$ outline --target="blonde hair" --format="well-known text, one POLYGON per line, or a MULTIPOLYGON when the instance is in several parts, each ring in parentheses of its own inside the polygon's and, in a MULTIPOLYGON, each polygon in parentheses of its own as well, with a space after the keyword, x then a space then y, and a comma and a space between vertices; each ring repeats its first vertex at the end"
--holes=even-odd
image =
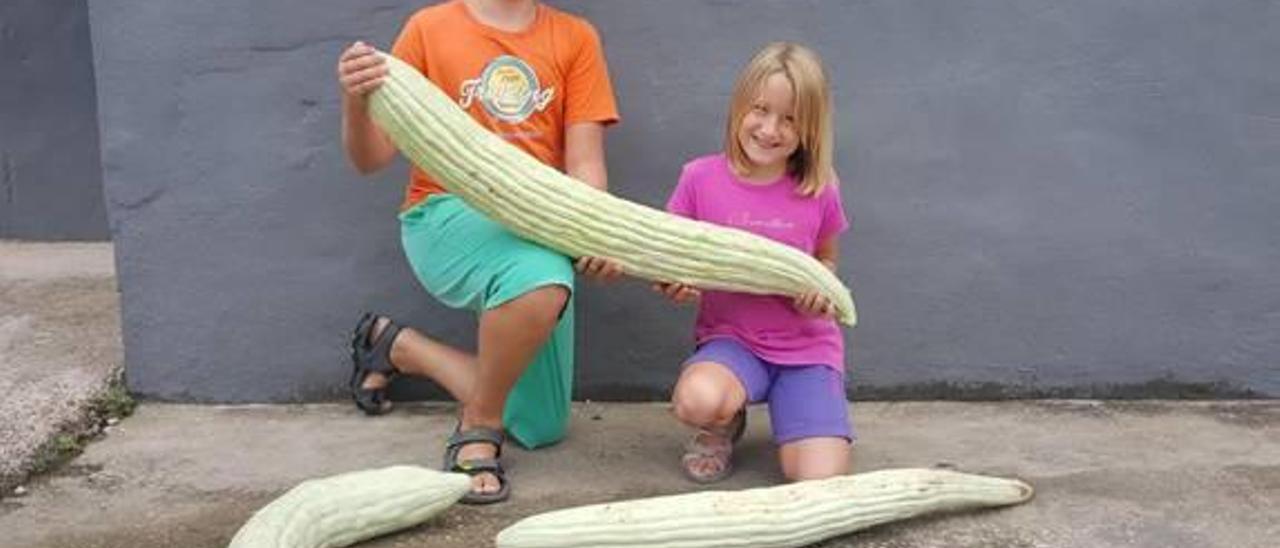
POLYGON ((799 194, 814 197, 834 178, 832 117, 827 78, 820 59, 815 52, 801 45, 788 42, 774 42, 766 46, 753 57, 740 75, 735 86, 730 106, 725 137, 725 151, 732 167, 739 172, 746 172, 751 164, 737 137, 743 118, 759 95, 764 82, 773 74, 782 74, 791 82, 795 97, 795 126, 799 141, 797 149, 787 161, 787 173, 796 178, 799 194))

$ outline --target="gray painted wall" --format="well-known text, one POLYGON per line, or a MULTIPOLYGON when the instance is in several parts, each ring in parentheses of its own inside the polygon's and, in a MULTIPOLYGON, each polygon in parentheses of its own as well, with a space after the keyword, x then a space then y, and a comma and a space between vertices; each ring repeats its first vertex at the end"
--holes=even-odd
POLYGON ((109 234, 103 198, 88 12, 86 0, 6 0, 0 3, 0 238, 35 240, 106 240, 109 234))
MULTIPOLYGON (((591 17, 604 36, 625 122, 608 134, 611 180, 615 193, 653 206, 663 203, 684 160, 718 148, 729 87, 738 68, 766 39, 800 39, 825 55, 835 80, 842 193, 854 217, 841 268, 857 297, 863 324, 850 332, 852 383, 859 397, 1160 396, 1280 396, 1280 147, 1280 6, 1270 0, 1054 1, 1047 0, 739 1, 646 0, 552 2, 591 17)), ((346 373, 345 338, 360 309, 377 308, 458 345, 471 346, 473 319, 437 305, 416 286, 400 254, 395 216, 404 168, 362 181, 343 162, 333 61, 345 43, 361 38, 386 46, 415 5, 401 0, 184 3, 121 0, 90 5, 108 195, 116 236, 130 387, 148 397, 200 401, 286 401, 340 397, 346 373)), ((692 311, 672 309, 638 281, 607 287, 584 284, 579 304, 579 397, 598 399, 663 397, 688 346, 692 311)), ((435 394, 425 382, 397 386, 401 397, 435 394)))

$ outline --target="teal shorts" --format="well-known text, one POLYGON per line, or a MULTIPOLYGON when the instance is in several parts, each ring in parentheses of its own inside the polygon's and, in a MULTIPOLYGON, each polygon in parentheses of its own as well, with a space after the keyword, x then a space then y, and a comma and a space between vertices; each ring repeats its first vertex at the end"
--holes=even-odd
MULTIPOLYGON (((571 260, 566 256, 519 237, 486 217, 452 194, 436 194, 400 214, 403 251, 416 277, 428 292, 447 306, 479 312, 491 309, 533 290, 550 285, 562 286, 574 292, 574 272, 571 260)), ((535 356, 509 395, 504 412, 504 425, 508 433, 524 447, 535 448, 560 441, 567 429, 574 370, 574 327, 573 300, 571 296, 549 339, 535 356)))

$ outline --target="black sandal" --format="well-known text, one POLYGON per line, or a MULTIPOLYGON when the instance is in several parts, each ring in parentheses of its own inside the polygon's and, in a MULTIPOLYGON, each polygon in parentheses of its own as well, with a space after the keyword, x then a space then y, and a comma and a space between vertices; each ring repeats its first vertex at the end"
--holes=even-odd
POLYGON ((391 411, 392 405, 386 396, 386 387, 398 372, 390 360, 390 353, 392 344, 402 328, 388 318, 385 327, 375 341, 372 335, 380 317, 371 313, 364 313, 353 332, 350 346, 353 369, 349 381, 349 386, 355 405, 368 415, 381 415, 391 411), (368 375, 375 372, 383 374, 388 382, 382 388, 372 389, 362 387, 368 375))
POLYGON ((447 471, 463 473, 473 477, 479 474, 486 473, 492 474, 498 479, 500 487, 497 491, 490 493, 469 492, 461 498, 459 502, 473 505, 488 504, 505 501, 509 497, 511 489, 500 461, 502 448, 505 437, 500 430, 484 427, 474 427, 464 431, 456 428, 447 443, 444 458, 443 469, 447 471), (491 443, 496 449, 494 458, 471 459, 459 461, 458 456, 461 447, 476 443, 491 443))

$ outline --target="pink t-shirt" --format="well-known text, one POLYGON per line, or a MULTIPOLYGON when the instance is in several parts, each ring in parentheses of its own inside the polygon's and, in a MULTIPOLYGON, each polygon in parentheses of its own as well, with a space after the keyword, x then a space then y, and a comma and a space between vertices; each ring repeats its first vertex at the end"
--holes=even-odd
MULTIPOLYGON (((734 175, 725 156, 716 154, 695 159, 684 166, 677 186, 667 204, 667 210, 673 214, 748 231, 813 254, 820 242, 847 229, 848 225, 837 184, 828 184, 815 198, 797 195, 795 179, 790 176, 762 185, 745 182, 734 175)), ((733 338, 743 343, 762 359, 782 365, 825 365, 844 371, 843 335, 835 320, 805 316, 795 309, 792 297, 703 290, 695 328, 695 339, 700 344, 713 338, 733 338)))

